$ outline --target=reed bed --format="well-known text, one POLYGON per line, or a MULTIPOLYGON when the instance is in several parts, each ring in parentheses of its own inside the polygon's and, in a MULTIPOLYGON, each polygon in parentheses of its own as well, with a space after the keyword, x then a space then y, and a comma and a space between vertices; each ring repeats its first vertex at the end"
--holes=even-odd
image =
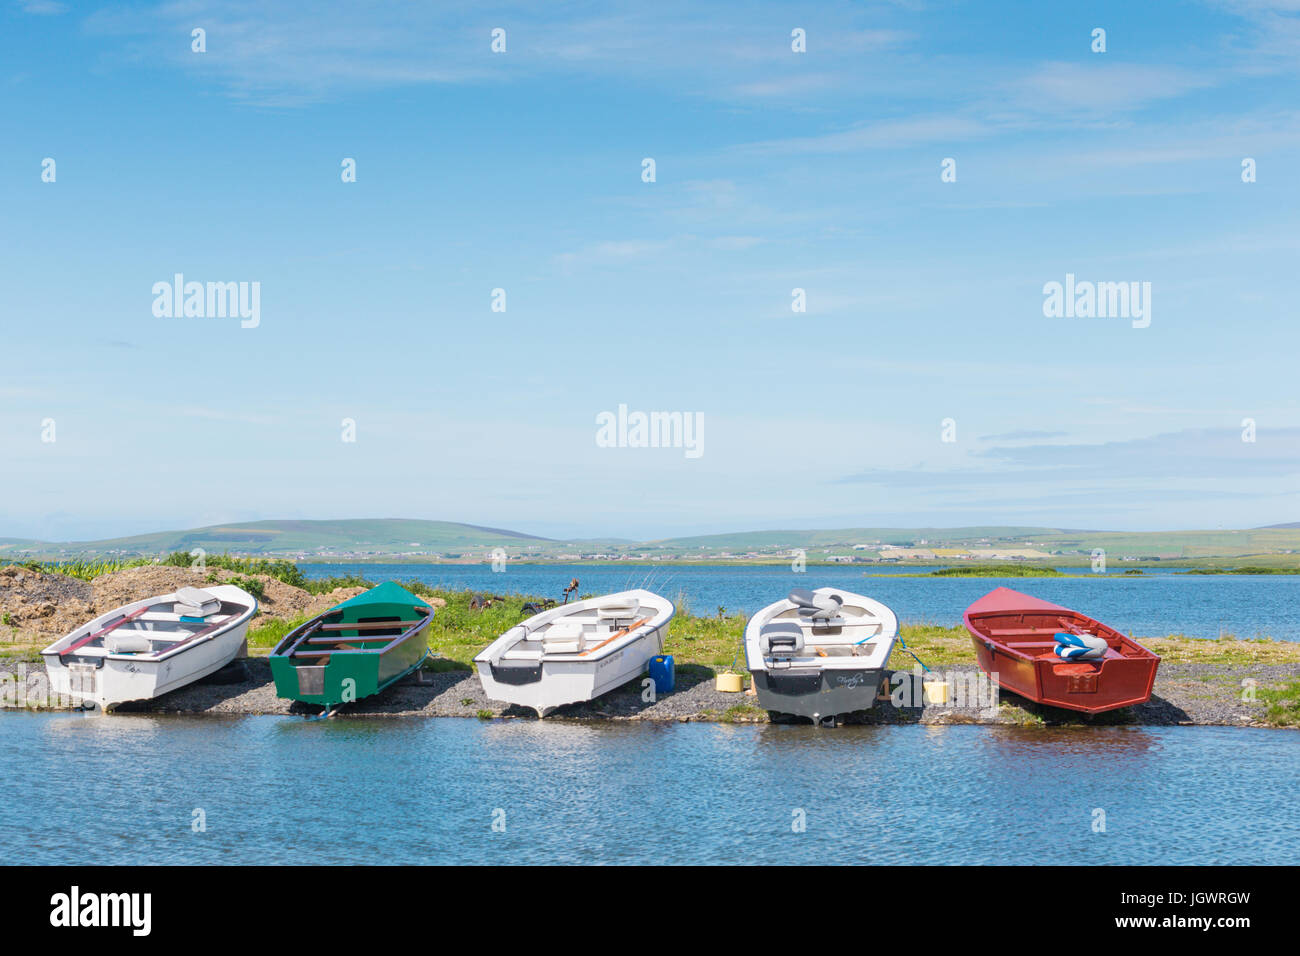
POLYGON ((156 563, 154 560, 145 558, 123 559, 97 558, 95 559, 73 559, 62 561, 14 561, 0 560, 0 566, 14 565, 31 571, 50 574, 60 574, 89 582, 99 576, 134 567, 156 563))

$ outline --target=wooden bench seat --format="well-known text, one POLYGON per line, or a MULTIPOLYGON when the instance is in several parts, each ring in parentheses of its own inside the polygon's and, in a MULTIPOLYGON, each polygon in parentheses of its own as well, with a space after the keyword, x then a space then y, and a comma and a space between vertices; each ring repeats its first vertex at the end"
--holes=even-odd
POLYGON ((408 628, 424 622, 424 618, 419 620, 346 623, 328 624, 322 624, 318 630, 327 631, 357 630, 361 631, 400 628, 408 628))
POLYGON ((400 635, 378 635, 376 636, 363 636, 349 637, 345 636, 325 637, 311 637, 306 639, 304 643, 311 644, 328 644, 332 645, 348 643, 354 643, 388 641, 400 635))

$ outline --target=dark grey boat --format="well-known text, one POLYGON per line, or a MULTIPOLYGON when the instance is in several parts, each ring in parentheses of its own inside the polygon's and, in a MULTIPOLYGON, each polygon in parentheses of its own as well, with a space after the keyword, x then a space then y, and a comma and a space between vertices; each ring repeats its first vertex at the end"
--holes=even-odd
POLYGON ((745 634, 746 659, 760 705, 771 712, 808 718, 817 723, 833 723, 838 716, 874 707, 896 638, 897 622, 894 613, 880 602, 849 592, 824 588, 816 590, 796 589, 788 597, 761 610, 749 620, 745 634))

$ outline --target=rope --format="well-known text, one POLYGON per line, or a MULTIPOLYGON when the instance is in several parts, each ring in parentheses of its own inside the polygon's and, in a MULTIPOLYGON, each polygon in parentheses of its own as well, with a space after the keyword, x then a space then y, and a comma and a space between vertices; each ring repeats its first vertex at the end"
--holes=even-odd
POLYGON ((906 644, 901 634, 897 636, 897 641, 921 666, 925 672, 929 673, 932 670, 916 655, 911 650, 906 644))

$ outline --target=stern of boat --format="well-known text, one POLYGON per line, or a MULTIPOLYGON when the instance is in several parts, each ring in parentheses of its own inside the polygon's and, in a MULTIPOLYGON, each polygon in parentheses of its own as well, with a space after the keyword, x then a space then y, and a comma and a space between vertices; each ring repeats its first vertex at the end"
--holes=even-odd
POLYGON ((814 666, 795 666, 787 668, 762 668, 751 670, 758 703, 770 712, 808 718, 817 723, 856 712, 869 711, 875 707, 885 676, 885 669, 878 667, 855 669, 833 669, 814 666))

